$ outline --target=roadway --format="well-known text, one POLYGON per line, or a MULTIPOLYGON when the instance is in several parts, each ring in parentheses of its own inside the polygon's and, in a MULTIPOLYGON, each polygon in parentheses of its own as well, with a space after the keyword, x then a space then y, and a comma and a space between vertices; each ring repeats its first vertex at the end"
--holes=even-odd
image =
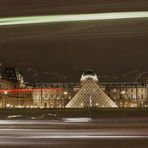
POLYGON ((75 147, 97 147, 119 147, 123 148, 128 147, 133 147, 137 148, 141 147, 143 148, 147 147, 148 141, 148 118, 119 119, 121 120, 113 119, 100 119, 94 120, 87 118, 78 118, 66 119, 68 118, 60 120, 0 120, 0 147, 55 147, 53 148, 59 147, 63 148, 68 147, 72 148, 75 147))

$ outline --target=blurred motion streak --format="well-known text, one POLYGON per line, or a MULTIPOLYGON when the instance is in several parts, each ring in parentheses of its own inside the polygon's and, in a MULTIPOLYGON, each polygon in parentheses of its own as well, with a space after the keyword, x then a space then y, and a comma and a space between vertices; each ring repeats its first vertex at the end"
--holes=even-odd
POLYGON ((2 89, 1 88, 0 93, 2 93, 6 94, 10 92, 13 93, 22 92, 26 92, 39 91, 43 91, 44 89, 44 91, 48 90, 57 91, 64 90, 61 88, 35 88, 31 89, 2 89))
POLYGON ((14 17, 4 18, 0 18, 0 26, 17 25, 33 24, 46 23, 50 23, 67 22, 85 21, 92 21, 103 20, 120 19, 126 19, 143 18, 148 18, 148 11, 135 11, 133 12, 117 12, 103 13, 99 13, 81 14, 77 14, 59 15, 52 15, 34 16, 28 16, 14 17))

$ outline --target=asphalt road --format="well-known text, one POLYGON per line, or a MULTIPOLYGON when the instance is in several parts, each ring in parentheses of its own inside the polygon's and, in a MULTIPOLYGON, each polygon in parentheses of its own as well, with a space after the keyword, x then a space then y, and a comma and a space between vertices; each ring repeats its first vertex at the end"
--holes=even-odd
POLYGON ((120 119, 122 120, 110 119, 102 119, 94 120, 87 118, 75 118, 71 119, 64 119, 60 121, 36 120, 0 120, 0 147, 53 147, 55 148, 60 147, 64 148, 71 147, 69 148, 78 147, 106 147, 119 147, 123 148, 128 147, 144 148, 147 147, 148 141, 148 125, 147 119, 130 119, 126 120, 120 119))

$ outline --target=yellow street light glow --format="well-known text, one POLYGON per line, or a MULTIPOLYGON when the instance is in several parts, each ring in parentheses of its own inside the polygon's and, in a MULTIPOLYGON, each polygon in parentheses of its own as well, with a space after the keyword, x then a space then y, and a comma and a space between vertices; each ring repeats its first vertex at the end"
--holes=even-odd
POLYGON ((64 94, 67 95, 68 94, 65 90, 64 94))
POLYGON ((10 104, 7 104, 6 107, 10 107, 10 104))
POLYGON ((4 90, 4 94, 7 94, 9 92, 5 91, 4 90))
POLYGON ((48 23, 68 22, 85 21, 105 20, 120 19, 125 19, 142 18, 148 18, 148 11, 136 11, 134 12, 119 12, 103 13, 99 13, 81 14, 77 14, 59 15, 53 15, 35 16, 27 16, 3 18, 0 18, 0 26, 13 25, 20 25, 31 24, 48 23))

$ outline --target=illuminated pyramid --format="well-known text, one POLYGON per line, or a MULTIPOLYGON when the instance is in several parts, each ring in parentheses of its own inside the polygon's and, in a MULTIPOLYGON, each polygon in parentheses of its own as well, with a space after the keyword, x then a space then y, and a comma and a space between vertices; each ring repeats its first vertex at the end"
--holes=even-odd
MULTIPOLYGON (((78 92, 67 105, 66 107, 69 108, 76 108, 93 107, 97 107, 101 108, 106 107, 110 108, 111 107, 117 107, 117 106, 107 95, 99 86, 96 81, 96 75, 95 77, 89 76, 87 74, 87 78, 86 80, 85 78, 85 82, 84 84, 80 90, 78 92)), ((81 76, 81 80, 84 80, 83 76, 82 78, 81 76)), ((86 76, 84 77, 86 78, 86 76)))

